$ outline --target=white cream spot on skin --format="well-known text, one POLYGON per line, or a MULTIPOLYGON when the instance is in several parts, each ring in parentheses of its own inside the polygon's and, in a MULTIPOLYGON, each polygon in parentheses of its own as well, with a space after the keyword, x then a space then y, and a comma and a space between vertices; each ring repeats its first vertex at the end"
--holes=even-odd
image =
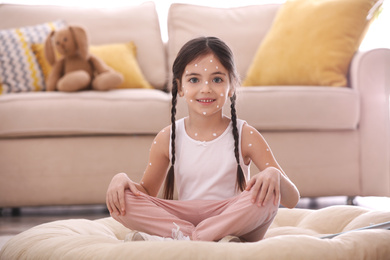
POLYGON ((222 93, 219 95, 222 97, 225 95, 222 93))
POLYGON ((155 144, 158 142, 154 141, 154 145, 155 144))
POLYGON ((204 71, 207 71, 207 68, 205 68, 204 71))
POLYGON ((250 134, 253 134, 253 131, 250 131, 250 134))
POLYGON ((203 115, 206 115, 208 113, 204 112, 203 111, 203 115))
POLYGON ((268 163, 264 164, 267 166, 270 164, 268 163))
POLYGON ((190 100, 190 102, 193 102, 193 100, 190 100))
POLYGON ((211 63, 214 61, 211 59, 210 62, 211 63))
POLYGON ((213 136, 216 137, 218 135, 215 133, 213 133, 213 136))
POLYGON ((217 108, 219 108, 219 105, 217 105, 217 108))
POLYGON ((216 66, 216 69, 218 69, 218 66, 216 66))
POLYGON ((165 132, 165 129, 163 129, 162 132, 165 132))
POLYGON ((199 66, 197 65, 199 64, 195 64, 195 67, 199 66))
POLYGON ((266 150, 267 151, 269 151, 268 147, 266 150))
POLYGON ((207 86, 208 82, 208 81, 206 81, 205 83, 207 86))
POLYGON ((252 147, 252 144, 247 145, 250 147, 252 147))
POLYGON ((144 182, 142 180, 141 184, 144 185, 144 182))
POLYGON ((195 136, 198 136, 198 133, 195 133, 195 136))

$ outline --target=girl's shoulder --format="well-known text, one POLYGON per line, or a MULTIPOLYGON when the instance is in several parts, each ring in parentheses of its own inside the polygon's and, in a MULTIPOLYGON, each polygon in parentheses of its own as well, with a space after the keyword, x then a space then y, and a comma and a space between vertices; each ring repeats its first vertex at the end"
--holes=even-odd
POLYGON ((165 127, 156 135, 155 141, 164 141, 164 140, 169 142, 170 137, 171 125, 169 125, 165 127))
POLYGON ((252 126, 245 122, 243 125, 242 130, 242 135, 241 139, 242 143, 242 147, 250 149, 250 148, 255 146, 259 147, 264 147, 268 146, 264 138, 258 130, 252 126))
POLYGON ((161 153, 168 155, 169 153, 170 134, 170 126, 166 126, 168 127, 163 128, 156 136, 153 142, 153 150, 158 151, 161 153))

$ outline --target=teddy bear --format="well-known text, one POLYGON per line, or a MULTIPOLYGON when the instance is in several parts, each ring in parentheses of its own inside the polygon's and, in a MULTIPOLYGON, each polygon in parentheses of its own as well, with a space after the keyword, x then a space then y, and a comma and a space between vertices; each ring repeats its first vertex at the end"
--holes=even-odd
POLYGON ((69 26, 60 30, 51 32, 46 39, 44 47, 45 56, 52 68, 46 80, 46 90, 51 91, 60 90, 58 91, 71 92, 86 89, 100 90, 103 91, 113 89, 119 86, 123 81, 123 76, 108 66, 99 58, 89 52, 89 46, 87 32, 82 26, 69 26), (62 56, 60 57, 56 54, 56 50, 62 56))

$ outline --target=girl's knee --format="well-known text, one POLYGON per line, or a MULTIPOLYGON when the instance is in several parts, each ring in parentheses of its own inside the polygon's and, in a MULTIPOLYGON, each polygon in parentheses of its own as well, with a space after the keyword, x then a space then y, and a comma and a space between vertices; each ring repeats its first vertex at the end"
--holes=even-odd
POLYGON ((126 200, 129 199, 136 199, 145 198, 146 194, 141 193, 138 195, 134 194, 133 192, 129 190, 125 190, 125 196, 126 200))

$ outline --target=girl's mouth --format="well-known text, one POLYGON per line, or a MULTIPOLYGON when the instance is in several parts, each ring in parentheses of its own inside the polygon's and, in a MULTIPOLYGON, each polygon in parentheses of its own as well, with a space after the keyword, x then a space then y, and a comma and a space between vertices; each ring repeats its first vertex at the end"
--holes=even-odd
POLYGON ((209 104, 217 100, 215 99, 197 99, 197 102, 204 104, 209 104))

